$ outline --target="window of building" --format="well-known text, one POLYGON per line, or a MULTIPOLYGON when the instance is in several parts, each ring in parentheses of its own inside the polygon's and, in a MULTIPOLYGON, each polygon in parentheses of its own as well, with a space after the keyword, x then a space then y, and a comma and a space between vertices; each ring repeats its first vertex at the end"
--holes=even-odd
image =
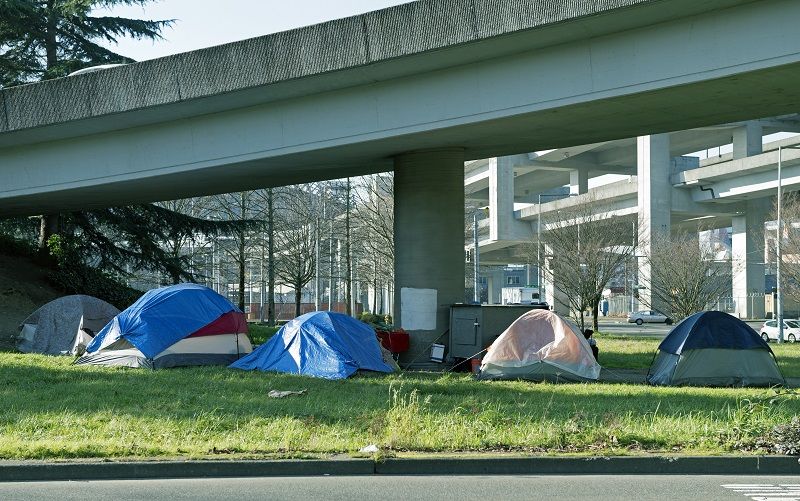
POLYGON ((511 276, 507 277, 507 285, 520 285, 521 281, 519 276, 511 276))

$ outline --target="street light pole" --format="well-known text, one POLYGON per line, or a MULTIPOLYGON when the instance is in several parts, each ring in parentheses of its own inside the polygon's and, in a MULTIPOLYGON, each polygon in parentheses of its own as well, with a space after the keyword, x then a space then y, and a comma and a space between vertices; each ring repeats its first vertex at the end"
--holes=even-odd
POLYGON ((782 164, 782 147, 778 146, 778 182, 777 205, 777 236, 776 243, 777 255, 776 278, 777 303, 776 307, 777 311, 778 335, 778 344, 783 343, 784 339, 783 316, 783 305, 781 281, 781 270, 782 252, 781 248, 782 232, 781 204, 782 194, 782 178, 781 174, 782 164))
POLYGON ((544 303, 544 291, 542 281, 541 254, 541 200, 542 194, 539 194, 537 208, 538 208, 537 223, 537 285, 539 297, 539 303, 544 303))
POLYGON ((479 273, 479 251, 478 228, 478 213, 474 211, 473 218, 473 236, 474 250, 473 254, 474 276, 474 291, 473 300, 475 304, 480 304, 479 273))

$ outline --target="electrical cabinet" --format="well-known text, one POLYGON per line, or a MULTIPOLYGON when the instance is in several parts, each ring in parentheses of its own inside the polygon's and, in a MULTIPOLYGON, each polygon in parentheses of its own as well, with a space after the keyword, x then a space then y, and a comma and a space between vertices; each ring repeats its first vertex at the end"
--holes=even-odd
POLYGON ((479 305, 457 304, 450 307, 450 333, 448 350, 450 358, 470 358, 489 346, 513 321, 526 312, 535 309, 547 309, 547 305, 479 305))

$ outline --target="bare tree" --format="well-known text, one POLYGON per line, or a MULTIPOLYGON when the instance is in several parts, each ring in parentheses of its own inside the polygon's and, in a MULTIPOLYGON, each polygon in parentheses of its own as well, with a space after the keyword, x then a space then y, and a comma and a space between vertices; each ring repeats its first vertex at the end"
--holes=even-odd
POLYGON ((279 282, 292 288, 295 292, 295 315, 299 316, 301 312, 302 292, 304 287, 311 281, 315 273, 316 258, 315 254, 316 216, 312 199, 315 194, 301 186, 285 188, 286 195, 283 201, 284 207, 276 217, 279 222, 280 230, 275 232, 276 244, 279 250, 276 254, 275 267, 275 274, 279 282))
POLYGON ((266 302, 266 319, 263 306, 259 312, 260 322, 266 321, 269 326, 274 326, 276 321, 275 304, 275 255, 276 225, 276 214, 281 210, 284 193, 283 189, 271 187, 254 191, 254 197, 256 201, 255 208, 259 210, 258 218, 262 220, 261 229, 257 234, 255 239, 258 249, 260 263, 259 272, 260 293, 262 297, 262 305, 266 302), (265 262, 266 264, 266 281, 264 275, 265 262))
MULTIPOLYGON (((251 225, 241 225, 223 235, 217 236, 217 246, 235 266, 238 284, 238 307, 244 312, 245 306, 245 294, 247 278, 247 264, 253 254, 255 231, 255 224, 251 225)), ((253 191, 245 191, 218 195, 208 198, 206 206, 209 216, 214 219, 232 221, 254 221, 263 213, 259 203, 259 199, 253 191)))
POLYGON ((346 181, 345 194, 346 203, 345 204, 345 286, 346 292, 345 296, 346 310, 346 314, 352 316, 353 312, 352 305, 353 272, 352 267, 353 255, 351 251, 351 237, 352 231, 351 219, 352 197, 352 186, 351 179, 348 177, 346 181))
MULTIPOLYGON (((791 194, 784 194, 782 202, 781 213, 782 227, 781 250, 782 257, 781 264, 781 290, 784 297, 800 303, 800 196, 796 193, 791 194)), ((769 256, 777 256, 777 250, 775 246, 777 236, 767 237, 770 243, 769 256)), ((775 207, 771 216, 772 220, 777 220, 777 209, 775 207)))
POLYGON ((543 224, 542 242, 550 251, 549 266, 543 266, 543 272, 550 282, 566 296, 566 305, 582 329, 585 329, 583 313, 590 308, 593 315, 593 328, 597 330, 598 307, 604 290, 611 279, 633 254, 635 248, 630 244, 634 239, 633 230, 630 224, 606 218, 591 200, 576 206, 567 208, 559 211, 553 221, 543 224))
POLYGON ((731 279, 731 259, 720 260, 714 247, 706 243, 701 244, 696 233, 684 232, 676 235, 662 234, 653 234, 650 252, 643 257, 650 270, 650 279, 640 277, 641 284, 651 290, 651 303, 663 305, 664 313, 674 316, 676 321, 703 310, 727 290, 731 279))
POLYGON ((380 291, 386 286, 392 284, 394 279, 394 216, 393 175, 389 172, 359 178, 353 191, 355 224, 353 229, 355 248, 359 256, 356 274, 368 283, 373 292, 373 313, 378 313, 384 310, 380 291))
MULTIPOLYGON (((190 273, 194 273, 190 266, 193 264, 193 252, 187 254, 185 250, 201 236, 193 232, 173 232, 168 235, 168 239, 161 244, 166 247, 169 254, 176 263, 184 256, 188 258, 190 269, 190 273)), ((196 199, 191 198, 160 202, 154 204, 174 212, 194 216, 196 215, 195 206, 196 199)), ((171 283, 176 284, 183 278, 177 270, 170 270, 170 277, 171 283)))

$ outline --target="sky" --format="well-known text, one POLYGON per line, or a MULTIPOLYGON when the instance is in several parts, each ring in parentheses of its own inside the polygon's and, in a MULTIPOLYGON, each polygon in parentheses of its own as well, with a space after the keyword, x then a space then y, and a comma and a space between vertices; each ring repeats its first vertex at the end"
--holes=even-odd
POLYGON ((408 2, 409 0, 161 0, 152 2, 144 6, 120 6, 110 9, 97 9, 92 14, 96 16, 114 16, 154 20, 175 19, 173 27, 165 29, 163 33, 165 40, 154 42, 143 40, 121 39, 117 46, 107 45, 111 50, 139 61, 231 42, 362 13, 408 2))

